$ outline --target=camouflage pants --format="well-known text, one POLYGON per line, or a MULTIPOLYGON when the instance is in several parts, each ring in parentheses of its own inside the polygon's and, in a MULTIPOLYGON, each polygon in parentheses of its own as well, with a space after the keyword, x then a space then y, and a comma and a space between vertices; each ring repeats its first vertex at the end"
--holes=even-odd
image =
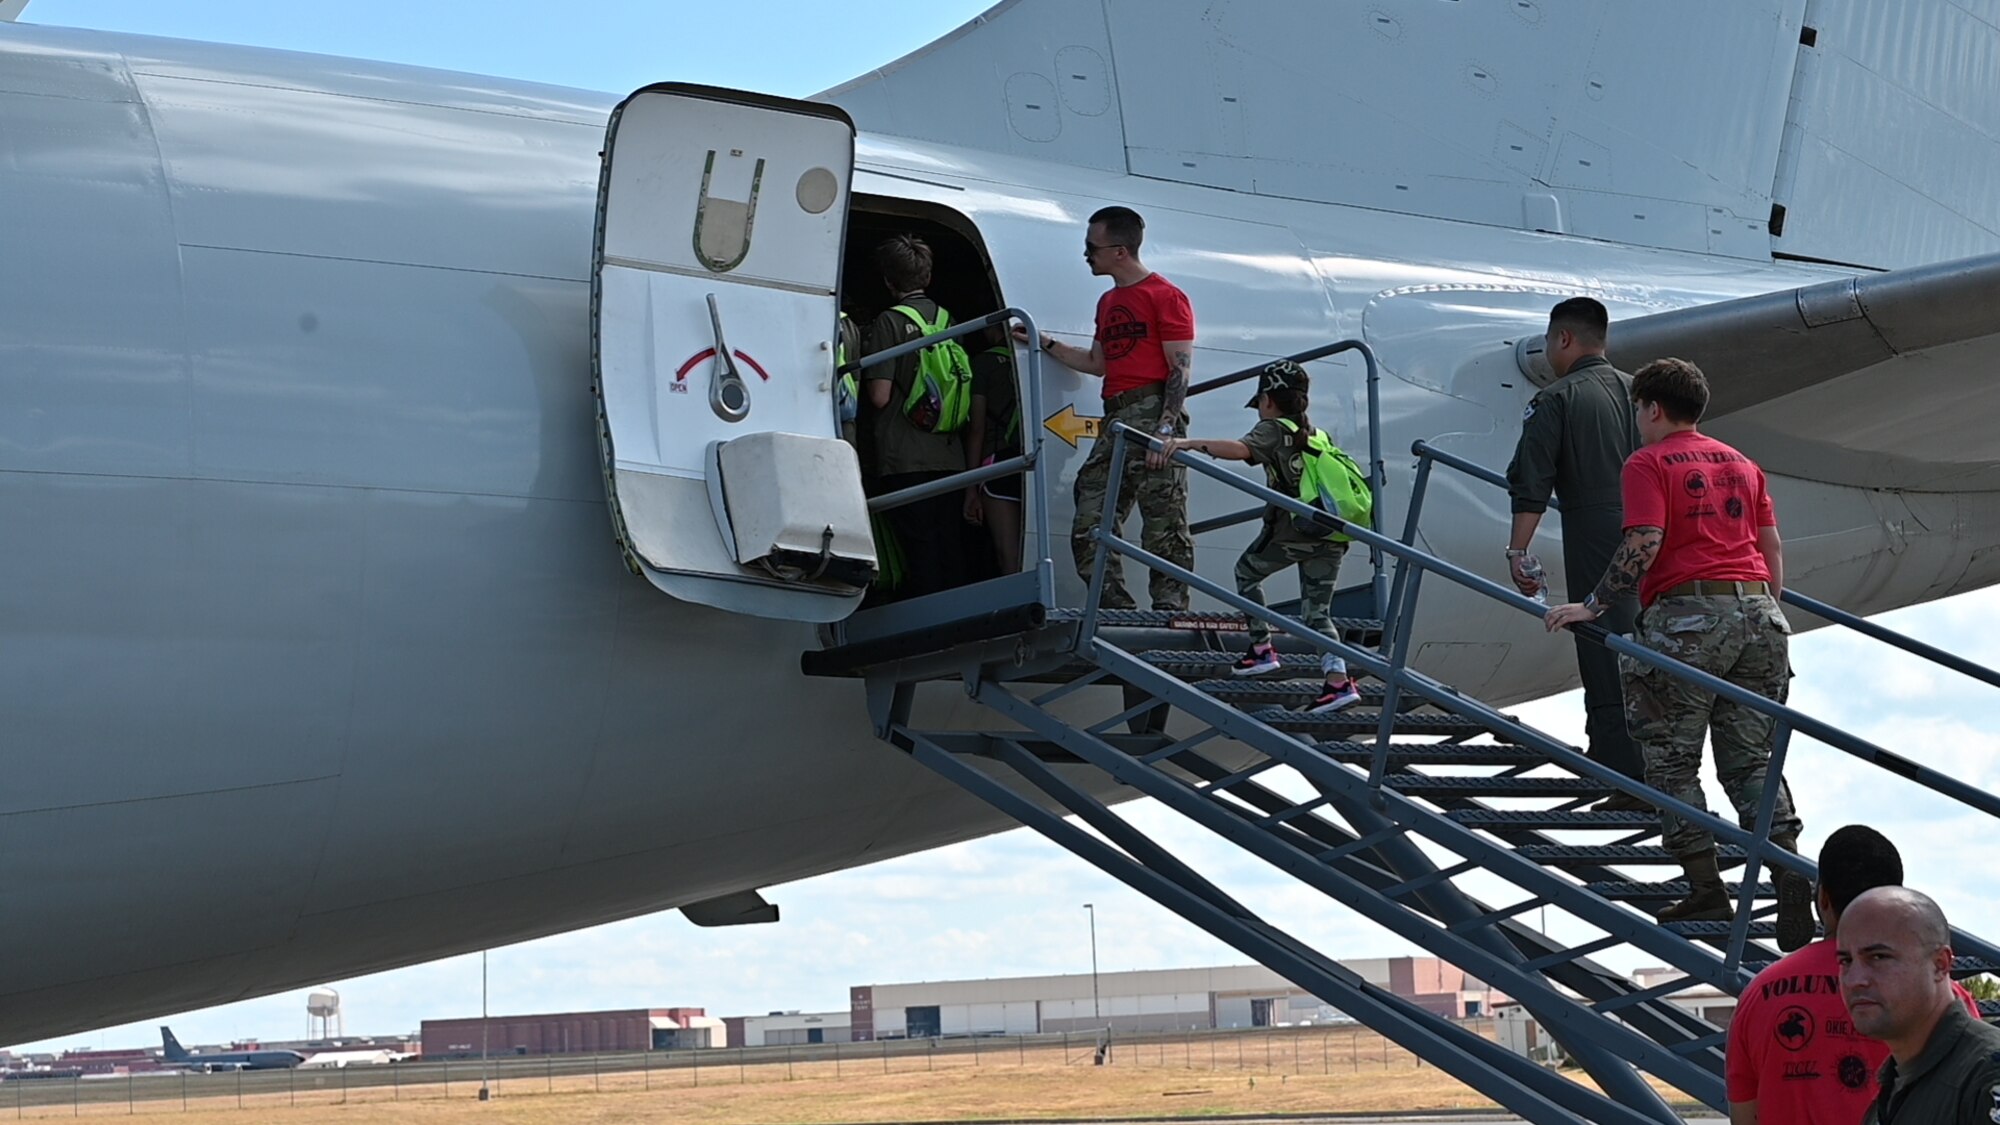
MULTIPOLYGON (((1299 570, 1300 606, 1298 619, 1320 633, 1333 635, 1330 610, 1341 563, 1350 543, 1344 542, 1276 539, 1272 524, 1266 523, 1263 530, 1239 559, 1234 570, 1238 593, 1259 605, 1267 605, 1263 590, 1264 580, 1295 564, 1299 570)), ((1249 638, 1254 645, 1268 641, 1272 629, 1262 621, 1253 617, 1249 624, 1249 638)), ((1345 662, 1338 656, 1322 653, 1322 671, 1330 675, 1346 671, 1345 662)))
MULTIPOLYGON (((1141 548, 1190 571, 1194 566, 1194 548, 1188 528, 1186 469, 1176 464, 1159 471, 1146 469, 1144 444, 1128 440, 1123 484, 1116 502, 1114 529, 1122 528, 1136 503, 1142 518, 1141 548)), ((1151 435, 1159 422, 1163 399, 1156 393, 1129 402, 1103 419, 1104 434, 1096 439, 1075 480, 1072 546, 1077 571, 1088 584, 1096 557, 1096 539, 1111 470, 1111 423, 1120 422, 1151 435)), ((1148 584, 1153 609, 1186 609, 1190 603, 1187 585, 1153 570, 1148 584)), ((1122 558, 1114 555, 1108 562, 1101 604, 1105 608, 1134 608, 1136 604, 1124 584, 1122 558)), ((1185 417, 1176 430, 1185 434, 1185 417)))
MULTIPOLYGON (((1668 673, 1620 656, 1627 727, 1644 756, 1646 783, 1697 808, 1707 808, 1698 775, 1704 734, 1712 739, 1718 777, 1743 827, 1753 828, 1764 791, 1775 726, 1774 718, 1717 696, 1668 673)), ((1642 614, 1636 640, 1649 648, 1779 703, 1786 701, 1789 686, 1788 625, 1776 601, 1768 595, 1662 597, 1642 614)), ((1691 857, 1715 846, 1712 833, 1671 813, 1662 813, 1664 846, 1676 858, 1691 857)), ((1780 778, 1771 836, 1797 835, 1802 827, 1787 787, 1780 778)))

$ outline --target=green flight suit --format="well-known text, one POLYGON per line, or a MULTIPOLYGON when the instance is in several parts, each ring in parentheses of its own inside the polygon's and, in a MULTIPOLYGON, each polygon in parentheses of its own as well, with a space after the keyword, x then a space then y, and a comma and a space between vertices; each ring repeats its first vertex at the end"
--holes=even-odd
MULTIPOLYGON (((1507 471, 1513 513, 1545 513, 1551 493, 1560 499, 1567 601, 1581 602, 1600 581, 1623 538, 1620 474, 1623 464, 1640 443, 1630 392, 1631 379, 1599 355, 1580 359, 1566 375, 1536 395, 1525 412, 1516 451, 1507 471)), ((1617 654, 1578 635, 1574 639, 1584 696, 1589 757, 1632 778, 1644 778, 1644 763, 1626 728, 1617 654)), ((1630 635, 1638 612, 1636 597, 1615 600, 1599 620, 1608 631, 1630 635)))

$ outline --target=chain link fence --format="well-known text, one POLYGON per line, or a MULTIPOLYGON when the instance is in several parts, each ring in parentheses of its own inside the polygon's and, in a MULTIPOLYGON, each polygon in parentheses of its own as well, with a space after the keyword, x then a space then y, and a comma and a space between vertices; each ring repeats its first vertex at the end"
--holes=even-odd
MULTIPOLYGON (((1048 1035, 885 1040, 874 1042, 524 1057, 508 1056, 325 1068, 53 1078, 8 1078, 0 1083, 0 1118, 127 1116, 235 1109, 267 1115, 292 1107, 340 1104, 530 1096, 792 1082, 844 1082, 876 1076, 935 1072, 978 1067, 1061 1069, 1099 1066, 1283 1075, 1331 1075, 1422 1069, 1421 1059, 1358 1024, 1319 1027, 1127 1032, 1072 1032, 1048 1035)), ((1491 1037, 1491 1020, 1470 1020, 1463 1024, 1491 1037)))

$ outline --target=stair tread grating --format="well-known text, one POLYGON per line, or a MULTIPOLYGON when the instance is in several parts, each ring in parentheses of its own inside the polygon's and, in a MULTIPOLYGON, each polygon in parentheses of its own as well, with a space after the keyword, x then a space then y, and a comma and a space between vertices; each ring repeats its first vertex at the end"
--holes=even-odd
MULTIPOLYGON (((1095 617, 1100 627, 1177 629, 1191 631, 1246 632, 1248 627, 1244 615, 1232 612, 1132 609, 1100 609, 1095 617)), ((1361 618, 1336 617, 1331 619, 1332 628, 1342 631, 1379 631, 1382 623, 1378 620, 1361 618)), ((1082 608, 1054 608, 1047 611, 1048 621, 1080 621, 1086 616, 1082 608)))
MULTIPOLYGON (((1350 710, 1316 715, 1276 708, 1265 708, 1250 712, 1252 717, 1278 729, 1302 732, 1375 733, 1380 723, 1380 710, 1350 710)), ((1406 734, 1456 734, 1484 732, 1486 728, 1473 720, 1456 715, 1401 712, 1394 719, 1392 731, 1406 734)))
POLYGON ((1512 810, 1468 809, 1448 812, 1449 818, 1464 827, 1490 830, 1503 829, 1540 830, 1575 828, 1584 829, 1627 830, 1637 828, 1658 828, 1659 820, 1656 814, 1628 811, 1594 812, 1547 810, 1512 810))
MULTIPOLYGON (((1292 699, 1302 700, 1316 697, 1325 681, 1316 677, 1309 679, 1258 679, 1252 678, 1191 681, 1190 686, 1215 699, 1227 701, 1247 699, 1257 701, 1292 699)), ((1387 690, 1378 683, 1359 684, 1359 696, 1364 701, 1380 704, 1387 690)))
MULTIPOLYGON (((1684 921, 1660 923, 1662 928, 1689 938, 1712 938, 1725 939, 1731 936, 1733 921, 1684 921)), ((1748 936, 1753 939, 1776 939, 1777 927, 1775 920, 1752 920, 1748 928, 1748 936)), ((1824 935, 1815 927, 1815 940, 1824 935)))
POLYGON ((1406 794, 1439 794, 1473 796, 1568 796, 1606 794, 1611 791, 1608 786, 1593 779, 1572 777, 1473 776, 1463 775, 1425 775, 1402 773, 1385 775, 1383 785, 1406 794))
MULTIPOLYGON (((1649 900, 1677 900, 1685 897, 1692 891, 1687 880, 1673 879, 1656 882, 1622 881, 1592 882, 1585 885, 1586 890, 1601 897, 1616 901, 1649 900)), ((1760 882, 1755 893, 1756 899, 1773 899, 1776 893, 1773 883, 1760 882)), ((1742 883, 1726 883, 1727 892, 1733 900, 1740 894, 1742 883)))
MULTIPOLYGON (((1218 669, 1227 667, 1243 655, 1243 649, 1219 650, 1194 650, 1156 649, 1135 653, 1137 658, 1162 670, 1183 671, 1190 669, 1218 669)), ((1281 669, 1317 673, 1322 665, 1318 653, 1280 652, 1281 669)), ((1355 675, 1359 679, 1363 674, 1357 671, 1355 675)))
MULTIPOLYGON (((1508 744, 1473 745, 1450 743, 1392 743, 1387 759, 1391 765, 1488 766, 1513 766, 1539 764, 1546 761, 1546 756, 1534 748, 1508 744)), ((1342 741, 1329 741, 1316 744, 1316 749, 1328 757, 1345 764, 1368 765, 1373 763, 1375 748, 1370 744, 1342 741)))
MULTIPOLYGON (((1516 849, 1517 854, 1539 863, 1550 864, 1575 863, 1602 864, 1633 863, 1661 863, 1678 862, 1664 847, 1635 845, 1525 845, 1516 849)), ((1742 849, 1733 845, 1720 845, 1717 850, 1718 858, 1725 860, 1742 860, 1742 849)))

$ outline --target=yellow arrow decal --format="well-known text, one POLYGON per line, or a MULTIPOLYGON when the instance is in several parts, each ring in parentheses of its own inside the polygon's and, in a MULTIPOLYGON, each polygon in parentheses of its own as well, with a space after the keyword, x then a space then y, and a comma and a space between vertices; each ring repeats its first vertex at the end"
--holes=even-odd
POLYGON ((1077 446, 1080 438, 1094 439, 1098 437, 1103 418, 1079 415, 1073 405, 1065 405, 1061 410, 1044 420, 1044 426, 1051 432, 1062 439, 1073 448, 1077 446))

